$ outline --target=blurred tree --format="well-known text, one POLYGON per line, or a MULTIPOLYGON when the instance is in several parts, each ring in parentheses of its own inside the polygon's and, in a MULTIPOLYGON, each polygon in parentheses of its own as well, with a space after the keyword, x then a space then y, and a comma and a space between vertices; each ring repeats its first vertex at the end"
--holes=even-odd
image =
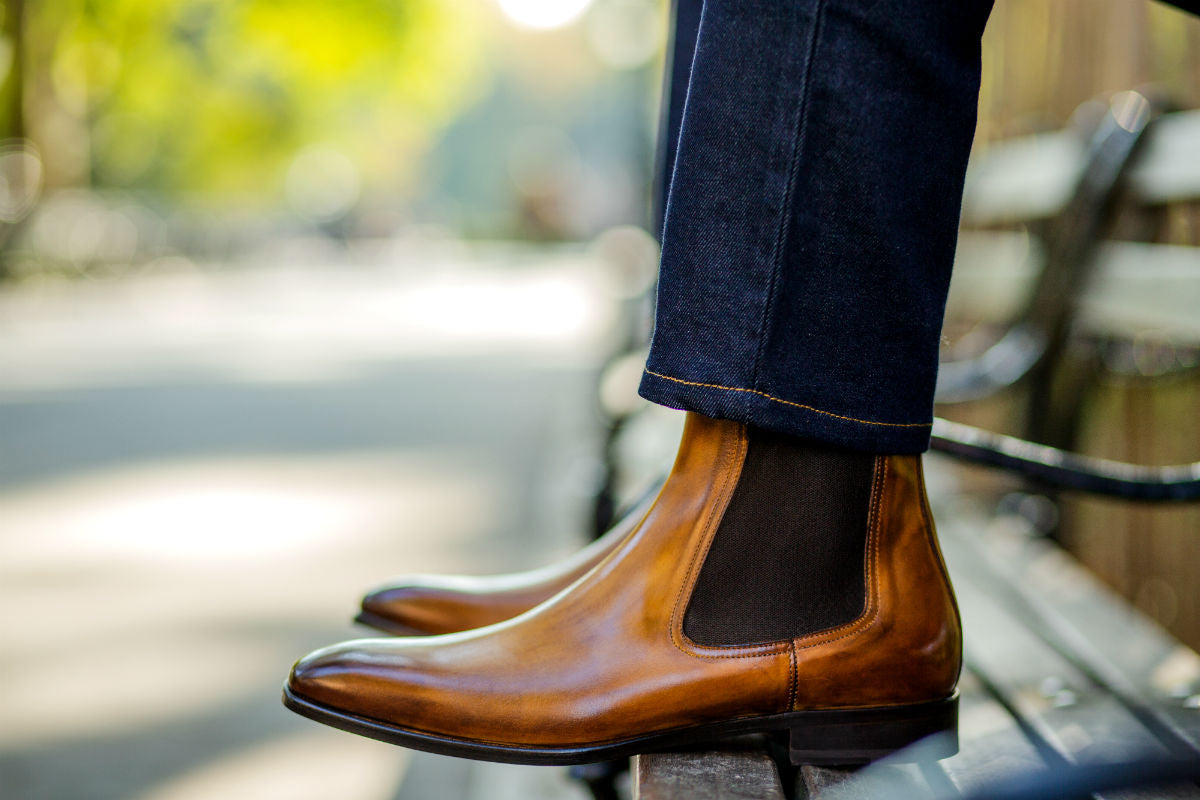
POLYGON ((27 9, 26 39, 29 128, 45 158, 51 183, 146 189, 175 196, 206 197, 224 206, 277 204, 289 183, 288 171, 306 149, 318 145, 337 153, 367 189, 402 190, 418 154, 476 91, 483 54, 483 32, 470 7, 450 0, 91 0, 43 0, 27 9))
POLYGON ((2 9, 3 18, 0 37, 0 91, 3 97, 3 138, 24 138, 25 132, 23 105, 24 101, 23 86, 23 53, 24 39, 23 34, 25 7, 25 0, 7 0, 2 9))

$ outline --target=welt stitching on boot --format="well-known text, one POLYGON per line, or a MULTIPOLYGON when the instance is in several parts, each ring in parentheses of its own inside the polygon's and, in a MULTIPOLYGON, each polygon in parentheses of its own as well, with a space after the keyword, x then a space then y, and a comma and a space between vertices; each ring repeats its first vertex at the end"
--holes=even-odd
POLYGON ((749 447, 738 483, 703 564, 684 617, 683 632, 700 645, 725 646, 765 643, 800 637, 850 622, 862 613, 865 605, 865 548, 875 456, 848 451, 755 428, 749 428, 749 447))

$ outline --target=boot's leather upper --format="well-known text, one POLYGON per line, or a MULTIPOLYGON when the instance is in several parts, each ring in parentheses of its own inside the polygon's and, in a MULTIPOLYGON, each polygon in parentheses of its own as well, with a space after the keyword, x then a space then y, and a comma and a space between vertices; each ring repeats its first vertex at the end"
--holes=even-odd
POLYGON ((428 638, 358 640, 317 651, 296 664, 289 681, 290 692, 309 701, 407 730, 476 742, 521 746, 565 747, 616 741, 640 734, 741 717, 769 715, 791 710, 905 705, 944 698, 953 692, 961 664, 961 627, 925 500, 919 456, 877 458, 867 532, 865 610, 850 623, 800 638, 746 646, 700 646, 683 635, 682 621, 693 584, 739 475, 747 444, 743 425, 689 414, 676 465, 656 500, 630 534, 594 568, 566 590, 513 619, 476 630, 428 638))
POLYGON ((650 496, 601 537, 562 561, 541 568, 513 574, 488 576, 411 575, 398 578, 364 596, 361 608, 368 619, 414 635, 451 633, 483 627, 515 617, 548 599, 587 573, 621 542, 637 525, 654 500, 650 496))

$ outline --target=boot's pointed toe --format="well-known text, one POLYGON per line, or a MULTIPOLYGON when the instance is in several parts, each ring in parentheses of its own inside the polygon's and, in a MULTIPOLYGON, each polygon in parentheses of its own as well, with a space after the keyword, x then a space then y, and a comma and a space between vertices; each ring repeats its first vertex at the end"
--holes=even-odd
POLYGON ((513 574, 489 576, 410 575, 396 578, 366 594, 356 619, 360 623, 388 633, 406 636, 440 635, 480 628, 513 618, 547 600, 586 574, 618 546, 634 529, 651 506, 654 496, 649 496, 630 511, 606 534, 562 561, 543 567, 513 574))
POLYGON ((284 689, 287 695, 316 703, 338 706, 353 705, 355 695, 361 695, 362 682, 370 677, 370 658, 364 657, 368 651, 359 647, 358 641, 351 641, 317 650, 298 660, 293 666, 284 689))
POLYGON ((370 719, 389 714, 407 714, 404 707, 421 683, 430 683, 435 673, 414 653, 406 653, 403 647, 392 647, 393 641, 365 639, 350 641, 317 650, 294 663, 284 689, 284 702, 292 709, 318 720, 328 722, 327 715, 334 714, 349 719, 357 718, 370 719), (396 702, 380 705, 379 698, 382 693, 396 702))
POLYGON ((481 601, 479 589, 470 585, 468 579, 459 579, 449 576, 404 576, 367 593, 362 599, 360 611, 356 618, 358 622, 388 633, 409 636, 432 635, 453 632, 489 624, 502 618, 507 609, 499 608, 500 603, 481 601))

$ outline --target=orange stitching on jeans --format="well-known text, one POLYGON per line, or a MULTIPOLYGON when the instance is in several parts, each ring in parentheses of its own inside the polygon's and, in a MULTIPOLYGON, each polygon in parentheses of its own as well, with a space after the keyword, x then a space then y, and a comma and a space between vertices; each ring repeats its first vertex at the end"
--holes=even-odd
POLYGON ((683 380, 645 369, 646 374, 684 385, 754 394, 772 401, 842 420, 867 425, 906 428, 926 428, 931 427, 932 423, 894 423, 864 420, 825 411, 814 407, 780 398, 758 390, 738 387, 730 387, 714 384, 683 380))

